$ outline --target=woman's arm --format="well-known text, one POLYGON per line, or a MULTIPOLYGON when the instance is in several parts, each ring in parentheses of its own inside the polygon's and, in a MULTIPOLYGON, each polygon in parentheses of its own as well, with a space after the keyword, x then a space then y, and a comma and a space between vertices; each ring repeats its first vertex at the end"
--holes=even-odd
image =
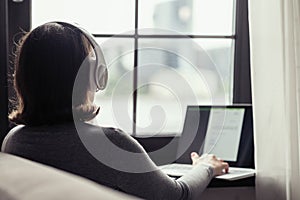
POLYGON ((116 173, 118 186, 122 191, 147 199, 170 199, 174 200, 179 199, 198 199, 216 173, 215 168, 221 169, 221 165, 217 167, 210 163, 212 159, 214 162, 220 164, 211 156, 199 157, 194 152, 193 162, 196 163, 193 169, 187 174, 176 180, 172 179, 160 170, 153 162, 140 144, 130 136, 119 131, 119 134, 109 135, 110 140, 121 148, 128 151, 137 153, 140 157, 138 163, 128 163, 128 165, 147 166, 153 170, 151 171, 142 173, 126 172, 119 171, 116 173))

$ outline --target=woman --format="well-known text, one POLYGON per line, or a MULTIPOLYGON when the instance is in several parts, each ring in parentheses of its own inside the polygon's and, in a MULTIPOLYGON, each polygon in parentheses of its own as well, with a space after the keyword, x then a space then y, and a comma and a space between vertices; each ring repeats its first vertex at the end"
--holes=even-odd
POLYGON ((4 152, 10 153, 64 170, 87 178, 99 183, 124 192, 148 199, 197 199, 213 177, 228 171, 228 164, 212 155, 206 155, 199 157, 197 153, 192 153, 191 158, 195 167, 190 173, 176 180, 170 178, 157 168, 142 147, 131 137, 117 129, 100 127, 86 123, 97 115, 100 108, 92 104, 94 93, 89 84, 80 84, 75 88, 76 100, 72 99, 75 80, 82 64, 92 52, 97 53, 94 46, 88 36, 75 26, 65 23, 52 22, 43 25, 26 34, 19 45, 15 62, 15 87, 19 102, 16 110, 10 114, 10 120, 20 125, 10 131, 1 147, 4 152), (145 166, 152 169, 152 171, 135 173, 121 170, 111 167, 92 156, 82 143, 78 133, 79 129, 84 132, 85 139, 95 141, 94 136, 99 142, 97 148, 100 152, 104 152, 109 159, 125 165, 145 166), (119 147, 127 151, 142 154, 138 163, 130 163, 108 148, 101 138, 107 138, 119 147))

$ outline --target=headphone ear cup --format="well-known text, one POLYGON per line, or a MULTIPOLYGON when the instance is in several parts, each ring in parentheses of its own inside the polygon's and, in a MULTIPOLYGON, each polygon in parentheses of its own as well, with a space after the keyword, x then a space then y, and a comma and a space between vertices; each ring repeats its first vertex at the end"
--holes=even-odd
POLYGON ((95 81, 96 79, 97 90, 101 90, 105 89, 107 84, 108 78, 108 71, 106 65, 102 64, 100 64, 100 65, 96 67, 96 73, 95 71, 96 77, 95 81))
POLYGON ((88 66, 87 66, 89 71, 88 84, 88 89, 93 92, 96 92, 98 90, 97 87, 97 68, 96 64, 97 62, 95 57, 88 56, 90 57, 86 58, 88 59, 88 66))
POLYGON ((97 61, 95 57, 94 56, 90 56, 88 57, 89 77, 89 82, 88 80, 89 86, 89 90, 95 92, 99 91, 97 90, 102 90, 106 88, 107 83, 108 79, 108 71, 106 65, 102 64, 97 65, 97 61))
POLYGON ((108 78, 108 72, 104 56, 100 46, 99 46, 93 39, 95 48, 94 48, 96 59, 95 79, 95 81, 97 86, 97 90, 96 91, 105 89, 107 84, 108 78))

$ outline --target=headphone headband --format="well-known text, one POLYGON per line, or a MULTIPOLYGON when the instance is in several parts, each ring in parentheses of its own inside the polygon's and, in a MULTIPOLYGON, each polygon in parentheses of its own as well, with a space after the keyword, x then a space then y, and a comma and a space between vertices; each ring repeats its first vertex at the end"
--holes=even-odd
POLYGON ((101 90, 105 89, 107 82, 108 77, 107 68, 103 53, 101 48, 97 42, 96 41, 93 35, 92 36, 89 32, 79 25, 74 23, 54 21, 50 23, 56 23, 66 27, 70 27, 80 31, 87 39, 90 43, 95 53, 96 60, 91 62, 90 81, 90 89, 95 92, 101 90))

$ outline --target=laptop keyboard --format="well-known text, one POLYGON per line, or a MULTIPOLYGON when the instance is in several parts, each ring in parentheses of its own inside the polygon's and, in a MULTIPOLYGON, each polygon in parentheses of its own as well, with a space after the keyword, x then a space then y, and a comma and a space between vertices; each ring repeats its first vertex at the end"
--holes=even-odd
MULTIPOLYGON (((172 163, 174 164, 164 165, 159 167, 163 172, 171 176, 179 177, 189 172, 193 167, 191 164, 184 164, 172 163)), ((218 176, 215 178, 220 178, 229 179, 233 178, 230 176, 235 175, 239 175, 242 177, 252 175, 256 174, 254 169, 242 168, 230 167, 229 170, 229 172, 223 175, 218 176)))

